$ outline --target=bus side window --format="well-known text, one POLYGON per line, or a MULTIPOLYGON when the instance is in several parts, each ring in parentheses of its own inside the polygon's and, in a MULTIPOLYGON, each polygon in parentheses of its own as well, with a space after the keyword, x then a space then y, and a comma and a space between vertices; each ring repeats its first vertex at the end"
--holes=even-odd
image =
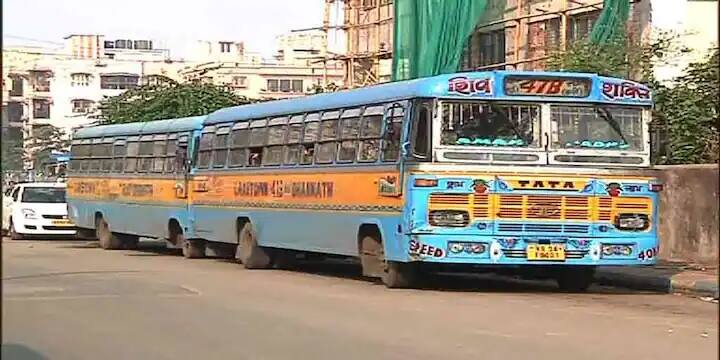
POLYGON ((139 157, 138 172, 150 172, 152 166, 153 152, 153 145, 152 136, 146 136, 141 137, 139 145, 139 157))
POLYGON ((165 160, 167 142, 165 139, 167 135, 161 135, 155 137, 153 144, 153 153, 152 168, 152 172, 157 173, 162 173, 163 171, 165 160))
POLYGON ((123 173, 123 166, 125 162, 126 148, 125 143, 117 140, 113 146, 113 166, 112 171, 115 173, 123 173))
POLYGON ((228 151, 228 140, 229 128, 222 128, 217 130, 215 135, 212 153, 212 163, 214 168, 221 168, 225 167, 227 161, 228 151))
POLYGON ((429 135, 430 113, 431 115, 430 107, 430 103, 422 102, 420 105, 417 112, 417 117, 414 122, 412 132, 413 156, 420 159, 426 159, 428 156, 429 135))
MULTIPOLYGON (((302 148, 301 165, 309 165, 313 163, 315 152, 315 143, 319 138, 318 134, 320 126, 319 121, 313 120, 315 121, 306 122, 305 125, 302 142, 302 148)), ((314 115, 315 120, 319 118, 318 114, 313 114, 307 116, 309 118, 314 115)))
MULTIPOLYGON (((334 162, 337 147, 338 129, 338 120, 337 118, 340 112, 335 111, 327 113, 327 117, 331 117, 334 119, 326 119, 321 121, 320 128, 320 141, 317 146, 315 155, 316 157, 315 161, 319 164, 325 164, 334 162)), ((322 118, 326 118, 325 114, 322 118)))
POLYGON ((359 117, 361 109, 349 109, 344 112, 341 119, 340 130, 340 138, 341 140, 339 146, 337 160, 340 163, 350 163, 354 161, 357 155, 357 139, 360 133, 360 117, 359 117))
POLYGON ((93 139, 90 152, 90 156, 91 158, 89 168, 89 173, 95 173, 100 172, 101 159, 102 155, 102 148, 103 144, 101 143, 102 139, 93 139))
POLYGON ((378 160, 380 147, 380 138, 382 127, 382 114, 380 113, 368 115, 363 115, 361 120, 360 135, 361 139, 359 145, 358 162, 374 162, 378 160))
POLYGON ((230 147, 229 163, 230 167, 241 167, 246 165, 247 159, 247 152, 246 147, 248 143, 249 133, 249 129, 245 128, 238 129, 233 129, 231 135, 230 143, 230 147))
POLYGON ((212 148, 214 137, 214 132, 204 132, 201 136, 199 143, 198 149, 197 168, 205 169, 209 167, 212 159, 211 156, 212 148))
POLYGON ((267 140, 267 119, 263 119, 252 121, 250 127, 249 149, 248 166, 253 167, 258 167, 262 165, 263 148, 267 140))
POLYGON ((263 165, 281 165, 283 158, 283 152, 288 126, 286 125, 275 125, 268 128, 268 145, 265 149, 265 152, 263 158, 263 165))
POLYGON ((387 129, 383 139, 382 162, 393 162, 399 160, 401 138, 402 134, 402 125, 404 113, 404 108, 395 107, 397 108, 392 109, 391 114, 387 115, 391 117, 391 126, 387 129))
POLYGON ((177 142, 177 134, 170 134, 168 138, 167 144, 166 151, 164 155, 164 159, 163 159, 165 163, 164 168, 164 172, 167 174, 171 174, 175 173, 176 169, 176 164, 177 142))
MULTIPOLYGON (((288 131, 286 139, 286 143, 283 164, 288 165, 297 165, 300 161, 301 156, 304 149, 303 145, 300 144, 302 137, 303 123, 293 123, 288 126, 288 131)), ((303 116, 298 116, 301 118, 303 116)))
POLYGON ((124 173, 134 173, 137 169, 138 158, 139 150, 139 143, 137 140, 127 141, 127 152, 126 156, 125 161, 124 173))

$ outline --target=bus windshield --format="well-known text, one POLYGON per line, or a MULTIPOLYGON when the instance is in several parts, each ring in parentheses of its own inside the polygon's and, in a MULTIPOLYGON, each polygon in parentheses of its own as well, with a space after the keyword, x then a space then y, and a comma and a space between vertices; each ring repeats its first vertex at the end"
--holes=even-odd
POLYGON ((551 112, 553 123, 557 125, 557 136, 553 142, 553 147, 557 149, 614 150, 643 151, 642 109, 635 107, 564 105, 552 105, 551 112))
POLYGON ((522 148, 538 148, 540 141, 540 106, 532 104, 497 104, 485 102, 457 101, 444 101, 442 105, 442 122, 441 145, 463 146, 467 147, 522 148))

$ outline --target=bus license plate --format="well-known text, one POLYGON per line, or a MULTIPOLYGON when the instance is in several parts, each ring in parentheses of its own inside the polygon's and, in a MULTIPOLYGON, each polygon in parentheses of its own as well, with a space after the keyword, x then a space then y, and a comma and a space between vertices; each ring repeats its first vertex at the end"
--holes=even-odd
POLYGON ((74 224, 68 219, 64 219, 60 220, 53 220, 52 223, 53 225, 60 226, 73 226, 74 224))
POLYGON ((565 249, 563 245, 549 245, 533 244, 529 244, 527 248, 527 260, 538 260, 561 261, 565 261, 565 249))

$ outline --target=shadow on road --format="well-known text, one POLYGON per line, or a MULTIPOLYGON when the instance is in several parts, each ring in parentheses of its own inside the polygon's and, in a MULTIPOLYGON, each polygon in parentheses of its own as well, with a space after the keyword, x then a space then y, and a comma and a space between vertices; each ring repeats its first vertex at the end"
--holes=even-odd
POLYGON ((2 348, 1 355, 2 359, 7 360, 45 360, 50 359, 42 354, 24 345, 20 344, 2 344, 2 348))
MULTIPOLYGON (((451 292, 483 292, 487 293, 500 292, 525 293, 555 293, 562 294, 553 280, 528 280, 507 276, 502 276, 489 273, 427 273, 422 276, 418 289, 451 292)), ((292 269, 282 270, 277 269, 268 271, 284 271, 319 276, 374 283, 382 286, 381 281, 362 276, 359 264, 355 261, 331 259, 323 261, 298 261, 292 269)), ((166 247, 165 241, 149 240, 142 240, 137 251, 125 252, 124 256, 143 257, 166 256, 181 256, 181 250, 166 247)), ((664 293, 595 285, 586 293, 609 294, 653 294, 664 295, 664 293)), ((66 248, 99 248, 96 241, 82 241, 74 240, 60 246, 66 248)), ((218 261, 228 263, 236 263, 233 259, 211 257, 204 261, 218 261)))

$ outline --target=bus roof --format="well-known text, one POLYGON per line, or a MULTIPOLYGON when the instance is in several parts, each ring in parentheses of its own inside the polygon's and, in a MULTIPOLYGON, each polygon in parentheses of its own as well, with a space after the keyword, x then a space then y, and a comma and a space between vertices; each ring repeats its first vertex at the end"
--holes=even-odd
POLYGON ((498 71, 472 72, 449 74, 411 80, 387 83, 361 88, 281 100, 250 104, 221 109, 209 114, 203 124, 209 125, 220 123, 302 113, 328 109, 333 109, 388 102, 419 97, 470 98, 490 98, 500 100, 547 101, 566 102, 585 102, 652 106, 651 96, 648 88, 641 84, 622 79, 605 77, 589 73, 559 72, 498 71), (589 81, 590 87, 587 95, 581 97, 533 94, 527 96, 507 95, 505 88, 505 79, 510 76, 530 79, 540 77, 552 79, 584 79, 589 81), (636 94, 639 90, 648 97, 631 97, 623 94, 636 94), (615 90, 615 86, 619 86, 614 97, 605 88, 615 90), (487 88, 480 88, 479 82, 486 81, 487 88), (622 86, 635 87, 625 93, 622 86), (462 87, 453 88, 451 84, 459 82, 462 87))
POLYGON ((120 124, 96 126, 78 129, 74 134, 74 139, 93 138, 112 136, 148 134, 187 131, 201 128, 206 116, 195 116, 191 117, 151 121, 147 122, 137 122, 120 124))

